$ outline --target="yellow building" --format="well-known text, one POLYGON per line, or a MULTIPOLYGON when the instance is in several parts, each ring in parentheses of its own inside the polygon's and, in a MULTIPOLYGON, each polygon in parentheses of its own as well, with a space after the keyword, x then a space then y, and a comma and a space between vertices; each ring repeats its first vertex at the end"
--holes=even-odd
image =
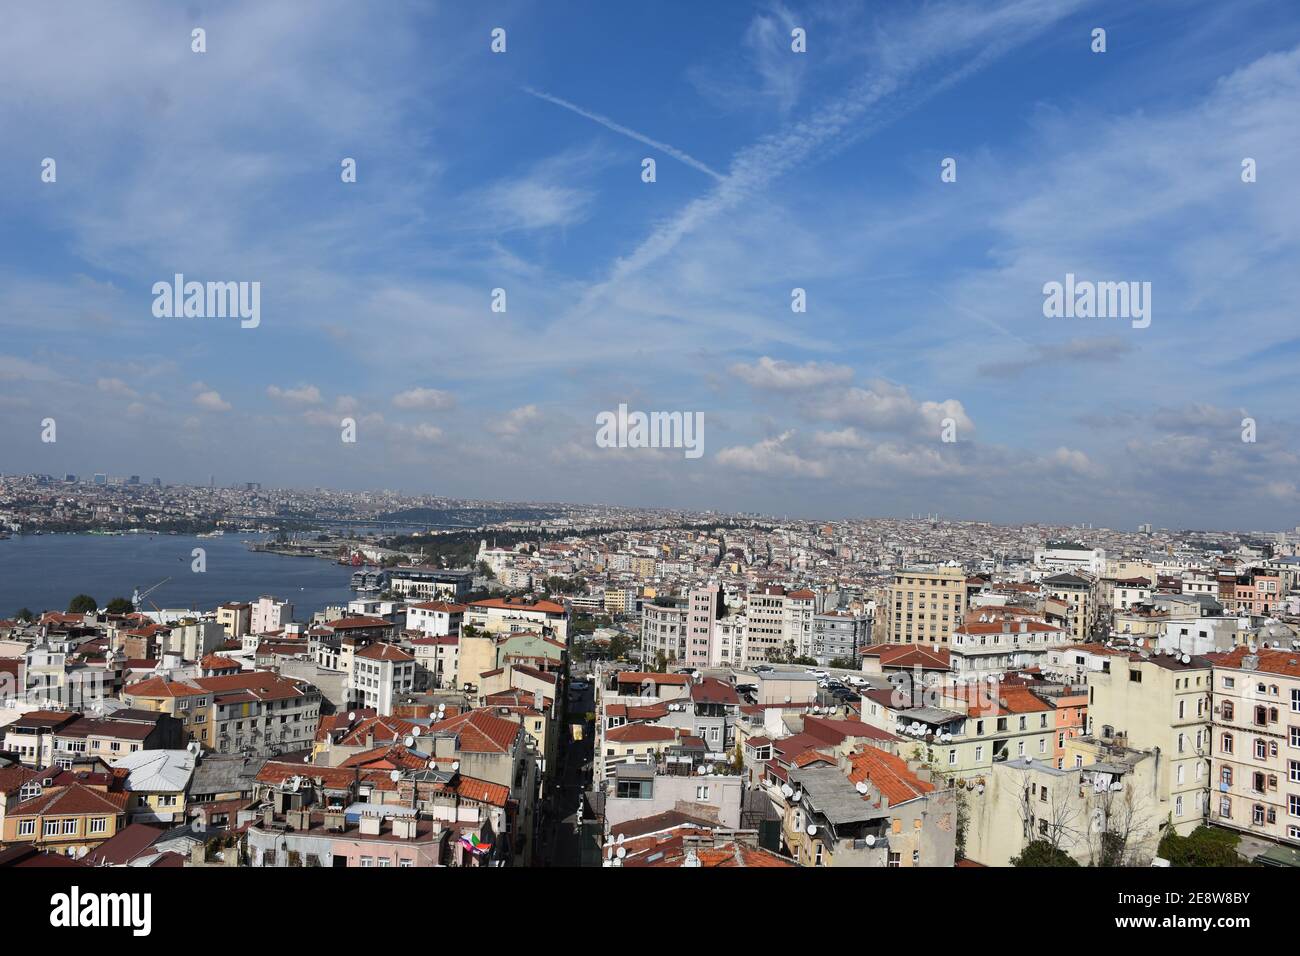
POLYGON ((886 608, 888 642, 893 643, 914 643, 947 644, 951 633, 963 622, 967 607, 966 574, 960 567, 943 566, 930 569, 922 568, 906 569, 896 572, 888 590, 886 608))
MULTIPOLYGON (((1204 822, 1209 783, 1209 762, 1211 666, 1206 658, 1156 654, 1144 657, 1137 653, 1109 657, 1109 670, 1089 673, 1088 734, 1100 743, 1119 742, 1136 749, 1151 750, 1158 748, 1165 757, 1155 771, 1156 798, 1161 812, 1181 835, 1186 835, 1204 822)), ((1084 763, 1090 763, 1097 758, 1088 759, 1084 748, 1084 763)))

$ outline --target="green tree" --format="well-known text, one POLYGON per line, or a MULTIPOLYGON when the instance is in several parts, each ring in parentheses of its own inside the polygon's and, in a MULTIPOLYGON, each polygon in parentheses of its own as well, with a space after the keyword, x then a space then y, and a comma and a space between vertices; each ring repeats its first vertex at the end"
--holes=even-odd
POLYGON ((1047 840, 1036 840, 1029 843, 1024 849, 1020 855, 1011 859, 1011 865, 1018 867, 1076 867, 1080 865, 1068 853, 1053 846, 1047 840))
POLYGON ((1237 867, 1251 865, 1235 850, 1240 837, 1227 831, 1202 825, 1184 838, 1170 828, 1161 840, 1157 853, 1174 867, 1237 867))
POLYGON ((16 612, 15 617, 18 621, 29 622, 35 620, 35 615, 29 608, 23 607, 16 612))
POLYGON ((852 658, 836 658, 831 660, 828 666, 835 669, 853 670, 858 669, 858 665, 852 658))
POLYGON ((122 597, 114 597, 108 604, 106 609, 109 614, 129 614, 135 610, 134 606, 130 600, 122 597))
POLYGON ((91 613, 98 610, 98 605, 94 598, 89 595, 83 593, 76 596, 70 601, 66 613, 75 614, 91 613))

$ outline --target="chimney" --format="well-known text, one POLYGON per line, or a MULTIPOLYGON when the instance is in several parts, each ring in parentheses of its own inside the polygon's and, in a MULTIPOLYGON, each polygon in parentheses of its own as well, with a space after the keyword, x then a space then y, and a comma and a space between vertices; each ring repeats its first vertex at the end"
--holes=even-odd
POLYGON ((270 805, 262 809, 262 825, 266 827, 271 826, 274 820, 274 809, 270 805))
POLYGON ((417 836, 418 830, 418 822, 416 816, 406 817, 394 818, 392 825, 392 831, 394 836, 401 839, 413 839, 417 836))
POLYGON ((360 819, 359 829, 362 835, 369 835, 376 836, 380 834, 381 830, 382 818, 376 815, 370 814, 363 814, 360 819))

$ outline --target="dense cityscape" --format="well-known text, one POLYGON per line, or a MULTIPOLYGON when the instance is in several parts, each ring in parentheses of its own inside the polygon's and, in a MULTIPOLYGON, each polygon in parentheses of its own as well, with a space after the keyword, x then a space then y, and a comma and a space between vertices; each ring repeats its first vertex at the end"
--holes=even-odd
POLYGON ((1300 531, 1254 533, 1002 525, 925 516, 832 522, 340 493, 205 488, 20 476, 0 479, 6 548, 81 520, 85 532, 157 534, 174 519, 261 534, 246 546, 347 566, 353 598, 328 607, 296 607, 292 595, 260 594, 256 582, 213 607, 160 607, 144 592, 69 596, 67 607, 27 608, 16 593, 0 629, 4 865, 27 866, 53 855, 83 865, 187 867, 724 866, 912 867, 1294 865, 1300 845, 1300 791, 1294 790, 1296 733, 1286 718, 1300 706, 1300 531), (415 514, 428 530, 352 529, 415 514), (468 508, 512 518, 450 531, 468 508))

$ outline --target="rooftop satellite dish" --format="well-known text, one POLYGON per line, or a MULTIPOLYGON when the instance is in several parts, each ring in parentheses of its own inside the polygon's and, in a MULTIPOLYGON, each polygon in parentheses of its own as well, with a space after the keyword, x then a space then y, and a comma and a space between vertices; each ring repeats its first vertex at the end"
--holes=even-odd
POLYGON ((1181 658, 1181 663, 1187 664, 1191 662, 1191 659, 1189 655, 1184 654, 1181 658))
POLYGON ((697 775, 703 775, 708 771, 704 765, 700 765, 697 769, 697 775))
POLYGON ((390 772, 389 776, 391 781, 395 783, 400 780, 402 776, 400 770, 395 769, 390 772))
POLYGON ((815 836, 817 829, 817 825, 809 823, 807 830, 809 836, 815 836))
POLYGON ((415 726, 412 730, 412 736, 416 737, 420 736, 422 732, 422 728, 419 726, 415 726))
POLYGON ((616 851, 617 858, 622 859, 626 857, 627 850, 624 846, 619 846, 616 851))
POLYGON ((874 835, 868 835, 865 837, 865 841, 868 847, 874 846, 876 839, 874 835))
POLYGON ((415 742, 415 739, 413 735, 407 735, 403 740, 404 746, 409 748, 413 746, 415 742))
POLYGON ((792 801, 797 803, 801 800, 802 796, 802 791, 797 791, 791 796, 792 801))
POLYGON ((793 788, 787 783, 782 785, 781 790, 782 794, 788 798, 794 793, 793 788))
POLYGON ((858 793, 865 795, 868 791, 868 787, 865 781, 860 781, 855 784, 855 788, 858 793))
POLYGON ((459 771, 460 766, 460 762, 458 761, 453 761, 451 771, 455 772, 459 771))
POLYGON ((616 843, 620 846, 624 844, 625 840, 625 836, 623 833, 619 833, 616 838, 616 843))
POLYGON ((437 770, 437 763, 435 759, 430 759, 427 763, 427 768, 431 770, 437 770))
POLYGON ((310 756, 304 756, 303 761, 305 763, 310 763, 310 756))
POLYGON ((355 711, 350 711, 348 714, 348 722, 352 722, 356 720, 356 715, 355 711))
POLYGON ((297 792, 300 788, 302 784, 302 778, 296 774, 290 781, 290 788, 291 792, 297 792))
POLYGON ((446 705, 443 703, 439 703, 438 708, 437 707, 439 714, 444 713, 446 709, 446 705))

